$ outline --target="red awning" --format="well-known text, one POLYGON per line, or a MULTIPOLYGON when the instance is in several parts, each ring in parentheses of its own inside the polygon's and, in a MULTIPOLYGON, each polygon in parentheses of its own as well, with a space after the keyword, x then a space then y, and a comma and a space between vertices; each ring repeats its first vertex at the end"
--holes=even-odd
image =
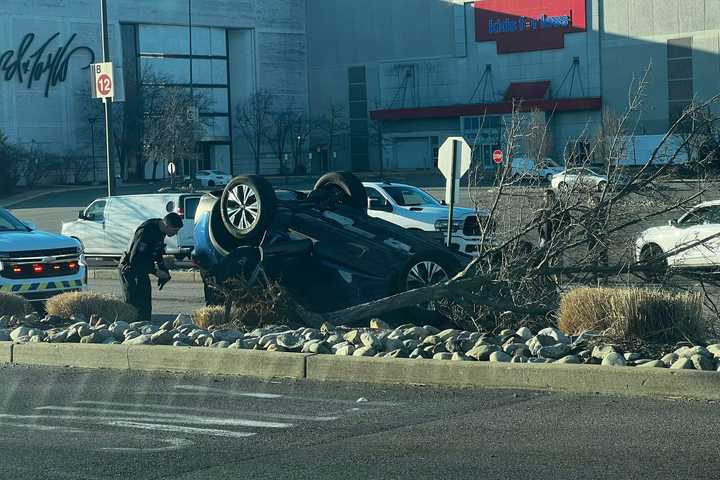
POLYGON ((550 81, 537 81, 533 82, 521 82, 511 83, 505 93, 504 98, 505 101, 520 100, 540 100, 545 99, 548 89, 550 85, 550 81))
MULTIPOLYGON (((510 100, 505 102, 482 104, 470 104, 443 106, 399 109, 377 110, 370 112, 371 119, 392 121, 418 119, 443 118, 454 118, 464 116, 491 115, 506 114, 513 112, 513 104, 510 100)), ((587 111, 596 111, 601 109, 602 102, 600 97, 585 97, 583 98, 540 100, 527 100, 518 105, 519 111, 527 111, 538 110, 548 112, 587 111)))

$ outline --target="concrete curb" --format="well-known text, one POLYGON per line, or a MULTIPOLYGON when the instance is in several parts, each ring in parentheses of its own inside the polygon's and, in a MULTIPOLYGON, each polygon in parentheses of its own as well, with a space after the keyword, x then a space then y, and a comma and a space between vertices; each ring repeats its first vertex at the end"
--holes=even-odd
POLYGON ((21 365, 40 365, 64 367, 95 368, 104 368, 137 371, 159 371, 205 373, 266 378, 285 377, 301 379, 305 378, 306 354, 297 354, 277 352, 272 353, 252 350, 216 349, 201 347, 145 346, 85 344, 57 344, 41 343, 13 344, 9 342, 0 342, 0 362, 7 358, 9 362, 21 365))
POLYGON ((13 344, 10 342, 0 342, 0 365, 12 363, 12 356, 13 344))
MULTIPOLYGON (((119 274, 117 268, 110 268, 106 269, 88 269, 88 279, 105 280, 119 280, 119 274)), ((172 281, 179 282, 188 283, 197 282, 201 284, 202 280, 200 272, 194 271, 171 271, 172 281)))
POLYGON ((377 358, 271 352, 200 347, 183 347, 71 344, 14 344, 0 341, 0 364, 64 366, 86 368, 110 368, 134 371, 149 371, 186 372, 266 378, 282 377, 307 380, 381 384, 422 385, 455 388, 485 388, 524 389, 585 394, 604 394, 628 396, 679 397, 702 400, 720 400, 720 373, 652 368, 591 366, 587 365, 525 364, 377 358))
POLYGON ((634 396, 679 396, 697 399, 720 399, 720 373, 654 368, 620 367, 608 367, 592 365, 550 364, 522 364, 404 359, 391 359, 367 357, 346 357, 315 355, 307 359, 307 379, 321 381, 353 381, 365 383, 392 384, 418 384, 439 386, 524 389, 558 391, 590 394, 595 393, 634 396))

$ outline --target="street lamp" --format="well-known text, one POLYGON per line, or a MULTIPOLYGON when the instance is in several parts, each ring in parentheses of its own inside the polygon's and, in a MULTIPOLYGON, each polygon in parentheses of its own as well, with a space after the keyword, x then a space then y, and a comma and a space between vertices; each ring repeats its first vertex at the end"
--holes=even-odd
POLYGON ((89 117, 88 120, 90 126, 91 138, 91 159, 93 171, 93 185, 97 185, 96 171, 95 152, 95 145, 94 138, 95 140, 94 129, 94 125, 97 120, 97 117, 89 117))

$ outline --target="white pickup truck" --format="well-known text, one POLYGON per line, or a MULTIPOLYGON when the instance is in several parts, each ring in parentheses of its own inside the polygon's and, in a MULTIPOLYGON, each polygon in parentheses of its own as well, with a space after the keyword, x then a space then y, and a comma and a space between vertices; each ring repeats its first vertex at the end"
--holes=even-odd
POLYGON ((19 294, 34 303, 40 303, 59 293, 84 290, 87 284, 87 271, 80 243, 74 239, 64 236, 36 230, 31 224, 24 223, 15 217, 7 210, 0 208, 0 292, 19 294))

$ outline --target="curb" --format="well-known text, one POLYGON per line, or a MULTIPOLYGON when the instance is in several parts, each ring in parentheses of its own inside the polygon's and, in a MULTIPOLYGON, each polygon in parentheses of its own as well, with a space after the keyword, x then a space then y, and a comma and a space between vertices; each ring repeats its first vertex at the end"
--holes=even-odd
POLYGON ((522 364, 358 357, 272 352, 252 350, 216 349, 205 347, 183 347, 71 344, 14 344, 10 342, 0 342, 0 364, 63 366, 85 368, 108 368, 132 371, 203 373, 207 374, 247 376, 267 379, 280 377, 306 380, 379 384, 424 385, 455 388, 524 389, 582 394, 599 394, 629 396, 674 397, 702 400, 720 400, 720 374, 716 372, 629 367, 606 367, 592 365, 522 364))
MULTIPOLYGON (((88 269, 88 279, 103 280, 120 280, 119 274, 116 268, 111 268, 107 269, 88 269)), ((202 282, 201 274, 197 271, 171 271, 172 281, 185 283, 202 282)))

